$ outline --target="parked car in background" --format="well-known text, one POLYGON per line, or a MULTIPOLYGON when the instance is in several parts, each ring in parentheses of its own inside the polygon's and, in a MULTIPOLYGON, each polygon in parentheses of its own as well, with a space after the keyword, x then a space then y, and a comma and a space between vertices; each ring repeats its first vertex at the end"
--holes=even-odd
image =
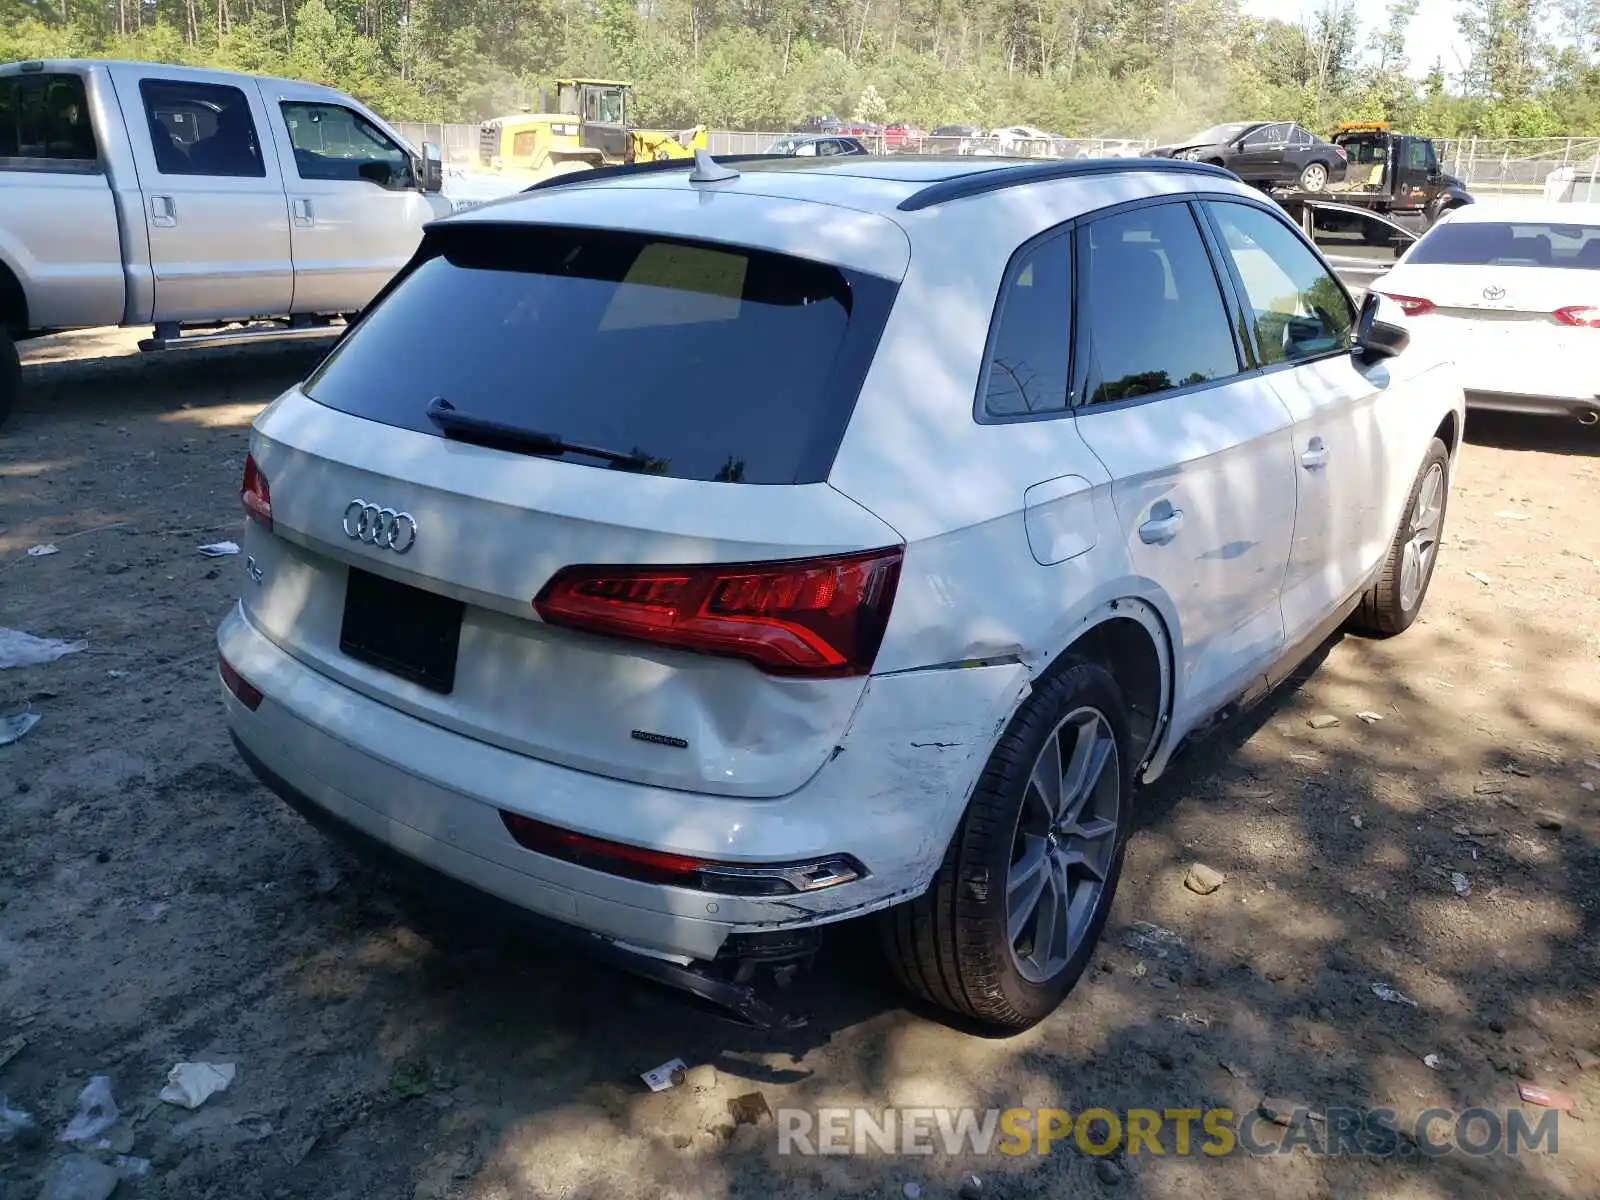
POLYGON ((1423 235, 1396 266, 1371 284, 1426 353, 1448 356, 1460 364, 1470 408, 1531 415, 1565 417, 1592 426, 1600 422, 1600 204, 1526 200, 1467 207, 1448 213, 1423 235))
POLYGON ((839 132, 842 124, 839 118, 830 116, 817 115, 808 117, 800 124, 799 132, 810 134, 830 134, 839 132))
POLYGON ((1004 155, 1035 157, 1047 156, 1052 153, 1053 145, 1052 135, 1037 127, 1015 125, 997 129, 991 132, 990 137, 997 153, 1004 155))
POLYGON ((327 335, 333 317, 359 312, 414 253, 426 222, 451 211, 437 147, 414 148, 372 111, 344 93, 314 83, 144 62, 56 60, 0 65, 0 422, 6 418, 21 384, 15 341, 63 329, 109 325, 154 326, 146 350, 197 342, 327 335), (249 330, 193 334, 235 322, 254 322, 249 330))
POLYGON ((937 154, 965 154, 973 139, 982 138, 983 132, 978 126, 953 124, 937 126, 929 134, 924 144, 925 152, 937 154))
POLYGON ((752 975, 808 960, 830 922, 874 916, 891 970, 923 1001, 1000 1032, 1047 1018, 1084 972, 1109 914, 1135 817, 1134 786, 1162 775, 1180 745, 1263 697, 1346 620, 1372 636, 1402 633, 1420 614, 1441 543, 1451 467, 1465 419, 1454 374, 1353 300, 1280 208, 1220 170, 1192 163, 1074 164, 717 161, 570 175, 432 226, 412 264, 315 372, 256 417, 240 487, 251 573, 218 634, 220 689, 235 744, 261 779, 311 819, 426 872, 435 903, 469 889, 611 961, 764 1019, 752 975))
POLYGON ((826 136, 822 137, 793 135, 778 138, 767 147, 766 154, 802 157, 830 157, 844 155, 866 155, 871 152, 858 138, 845 136, 826 136))
POLYGON ((904 123, 887 124, 883 130, 883 140, 885 148, 890 151, 918 151, 927 135, 915 125, 904 123))
POLYGON ((1179 143, 1154 148, 1148 152, 1152 157, 1177 158, 1220 165, 1254 186, 1293 186, 1308 192, 1321 192, 1330 182, 1345 178, 1347 164, 1344 151, 1293 122, 1254 121, 1217 125, 1179 143))

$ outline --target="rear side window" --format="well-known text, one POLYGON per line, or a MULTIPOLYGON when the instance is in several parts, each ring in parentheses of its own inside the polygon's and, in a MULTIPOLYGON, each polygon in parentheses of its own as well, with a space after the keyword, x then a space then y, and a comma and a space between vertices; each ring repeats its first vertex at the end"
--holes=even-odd
POLYGON ((1090 404, 1119 401, 1232 377, 1240 368, 1227 309, 1205 245, 1190 209, 1184 204, 1163 204, 1140 208, 1088 223, 1079 233, 1080 278, 1086 278, 1090 349, 1087 391, 1090 404))
MULTIPOLYGON (((476 225, 440 230, 429 244, 434 251, 367 315, 307 382, 306 394, 329 407, 394 426, 438 435, 425 410, 439 397, 462 415, 642 460, 651 472, 679 478, 760 484, 814 483, 827 477, 896 290, 886 280, 780 254, 612 231, 476 225)), ((604 466, 604 459, 570 451, 555 456, 604 466)))
POLYGON ((256 127, 245 93, 235 86, 146 79, 139 83, 158 171, 165 175, 262 178, 266 173, 256 127))
POLYGON ((1356 316, 1348 294, 1319 259, 1281 220, 1257 208, 1234 203, 1215 203, 1209 205, 1249 300, 1257 348, 1266 366, 1312 358, 1348 348, 1356 316))
POLYGON ((47 169, 67 170, 90 167, 98 160, 97 148, 82 77, 74 74, 41 74, 0 77, 0 167, 23 165, 18 163, 8 164, 3 160, 28 160, 47 169))
POLYGON ((1600 268, 1600 227, 1580 224, 1524 223, 1476 221, 1451 221, 1434 226, 1415 246, 1406 262, 1419 265, 1487 265, 1593 269, 1600 268))
POLYGON ((1071 235, 1060 235, 1031 248, 1009 271, 1001 293, 984 384, 984 409, 990 416, 1005 417, 1064 410, 1067 405, 1070 367, 1071 235))

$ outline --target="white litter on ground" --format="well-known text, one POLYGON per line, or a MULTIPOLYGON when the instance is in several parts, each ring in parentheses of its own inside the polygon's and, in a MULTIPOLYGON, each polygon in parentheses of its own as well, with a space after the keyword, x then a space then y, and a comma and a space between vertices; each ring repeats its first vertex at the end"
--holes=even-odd
POLYGON ((191 1110, 196 1109, 213 1095, 228 1088, 236 1074, 236 1064, 178 1063, 169 1071, 167 1084, 160 1093, 160 1100, 191 1110))
POLYGON ((82 640, 70 642, 58 639, 42 638, 17 630, 0 627, 0 669, 47 664, 69 654, 80 652, 87 649, 88 643, 82 640))

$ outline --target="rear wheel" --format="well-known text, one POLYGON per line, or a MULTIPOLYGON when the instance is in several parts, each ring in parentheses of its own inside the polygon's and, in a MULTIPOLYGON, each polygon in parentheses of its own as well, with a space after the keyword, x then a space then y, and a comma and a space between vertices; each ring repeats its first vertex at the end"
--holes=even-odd
POLYGON ((8 331, 0 326, 0 427, 4 424, 11 414, 21 391, 21 370, 19 353, 13 339, 8 331))
POLYGON ((1302 190, 1315 193, 1322 191, 1328 183, 1329 175, 1326 165, 1320 162, 1311 162, 1301 172, 1299 178, 1299 185, 1302 190))
POLYGON ((996 746, 930 889, 920 898, 884 914, 883 929, 891 967, 906 989, 932 1004, 997 1029, 1020 1032, 1052 1013, 1083 973, 1106 921, 1122 866, 1128 831, 1132 766, 1128 724, 1121 690, 1103 667, 1071 661, 1036 687, 996 746))
POLYGON ((1412 625, 1419 614, 1436 564, 1448 499, 1449 453, 1443 441, 1434 437, 1413 486, 1409 500, 1377 583, 1366 593, 1351 623, 1357 631, 1373 636, 1384 637, 1402 633, 1412 625))

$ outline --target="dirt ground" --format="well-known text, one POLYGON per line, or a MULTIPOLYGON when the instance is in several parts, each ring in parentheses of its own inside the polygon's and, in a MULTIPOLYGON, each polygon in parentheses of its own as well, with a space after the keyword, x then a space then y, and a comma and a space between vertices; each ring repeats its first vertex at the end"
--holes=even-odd
POLYGON ((1422 624, 1395 641, 1339 640, 1305 668, 1302 679, 1147 792, 1108 934, 1085 981, 1052 1020, 1014 1040, 976 1038, 909 1010, 877 967, 869 930, 841 927, 798 994, 812 1018, 799 1032, 760 1033, 733 1026, 619 974, 564 956, 439 930, 420 901, 333 849, 252 780, 224 737, 211 634, 240 589, 239 562, 195 553, 239 529, 238 487, 250 417, 315 360, 307 351, 200 355, 152 364, 124 354, 132 340, 116 333, 29 344, 23 408, 0 436, 0 626, 89 643, 55 664, 0 671, 0 716, 31 706, 42 722, 0 754, 0 1058, 25 1041, 0 1068, 0 1095, 45 1132, 0 1135, 0 1197, 33 1197, 68 1149, 55 1140, 91 1076, 108 1075, 123 1116, 107 1140, 152 1167, 118 1187, 123 1198, 901 1197, 954 1197, 970 1170, 987 1196, 1274 1197, 1594 1197, 1600 1190, 1600 939, 1600 526, 1585 514, 1600 490, 1600 441, 1579 429, 1475 418, 1460 462, 1441 562, 1422 624), (780 1157, 771 1125, 727 1130, 727 1099, 759 1090, 772 1108, 852 1105, 1255 1108, 1265 1095, 1323 1108, 1517 1108, 1519 1079, 1564 1091, 1577 1101, 1554 1154, 1369 1158, 1119 1155, 1107 1165, 1065 1143, 1046 1157, 780 1157), (155 1099, 177 1061, 236 1062, 235 1083, 193 1114, 155 1099), (695 1083, 653 1096, 637 1073, 673 1057, 714 1067, 695 1083), (1200 897, 1181 882, 1195 860, 1227 875, 1220 891, 1200 897), (1415 1002, 1383 1001, 1377 983, 1415 1002))

